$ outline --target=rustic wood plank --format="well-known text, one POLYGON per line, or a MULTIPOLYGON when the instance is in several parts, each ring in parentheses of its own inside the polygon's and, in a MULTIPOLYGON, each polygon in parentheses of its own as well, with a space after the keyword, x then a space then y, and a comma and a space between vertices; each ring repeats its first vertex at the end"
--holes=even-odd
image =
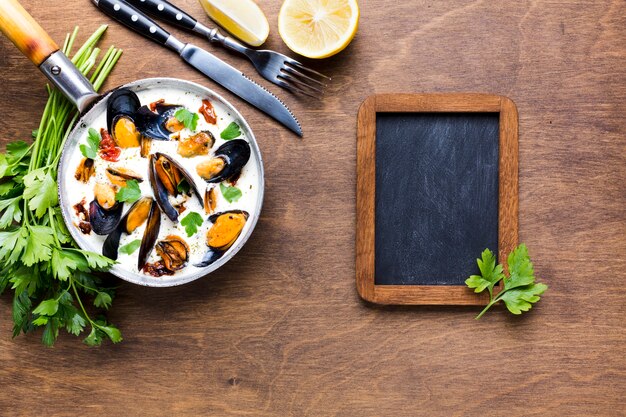
MULTIPOLYGON (((0 297, 0 415, 114 415, 123 410, 127 415, 378 416, 621 416, 626 408, 626 294, 622 285, 626 277, 626 119, 626 17, 623 0, 486 2, 473 0, 428 1, 361 1, 361 27, 353 43, 338 56, 312 64, 334 77, 329 90, 321 101, 296 98, 260 81, 282 97, 303 123, 305 138, 300 140, 180 62, 178 58, 103 17, 88 1, 22 1, 57 43, 78 23, 81 27, 80 41, 104 21, 111 24, 105 39, 126 51, 107 85, 111 87, 140 77, 169 76, 184 78, 209 86, 237 105, 256 132, 266 165, 266 197, 262 216, 248 244, 227 266, 209 278, 178 288, 154 290, 121 283, 109 318, 123 329, 125 342, 92 350, 63 334, 53 350, 40 346, 39 335, 11 339, 10 298, 0 297), (374 306, 361 302, 354 285, 355 267, 356 116, 360 102, 373 93, 479 91, 514 99, 519 112, 519 238, 528 245, 539 278, 551 286, 539 304, 524 317, 513 317, 498 308, 475 322, 476 307, 416 307, 374 306)), ((0 141, 29 137, 45 102, 44 78, 5 38, 0 39, 1 110, 0 141)), ((287 52, 276 31, 280 0, 260 2, 272 26, 268 46, 287 52)), ((217 48, 214 53, 256 77, 248 64, 217 48)), ((207 23, 197 0, 174 1, 207 23)), ((193 36, 172 29, 186 41, 193 36)))

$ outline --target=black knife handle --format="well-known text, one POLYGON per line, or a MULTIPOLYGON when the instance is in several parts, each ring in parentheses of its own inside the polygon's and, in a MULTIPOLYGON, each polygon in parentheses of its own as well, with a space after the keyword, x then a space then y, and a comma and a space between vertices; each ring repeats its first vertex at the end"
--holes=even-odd
POLYGON ((164 21, 181 28, 189 30, 193 30, 197 22, 194 18, 168 1, 162 0, 126 0, 131 4, 158 19, 164 21))
POLYGON ((165 46, 172 47, 167 43, 170 34, 142 12, 123 0, 91 0, 96 4, 98 8, 111 17, 121 23, 145 37, 165 46))

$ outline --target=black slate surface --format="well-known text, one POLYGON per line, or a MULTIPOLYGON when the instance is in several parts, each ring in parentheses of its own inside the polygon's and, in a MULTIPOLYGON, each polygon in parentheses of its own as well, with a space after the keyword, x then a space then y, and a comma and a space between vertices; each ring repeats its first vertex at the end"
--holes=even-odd
POLYGON ((378 113, 376 119, 376 184, 375 283, 379 285, 462 285, 468 276, 479 271, 475 261, 486 247, 497 253, 498 231, 498 167, 499 113, 378 113))

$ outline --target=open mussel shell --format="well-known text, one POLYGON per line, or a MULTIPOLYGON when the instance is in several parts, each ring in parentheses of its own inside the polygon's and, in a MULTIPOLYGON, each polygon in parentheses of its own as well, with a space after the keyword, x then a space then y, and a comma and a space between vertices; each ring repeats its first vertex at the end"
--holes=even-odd
POLYGON ((124 87, 113 92, 108 99, 107 104, 107 127, 108 131, 118 146, 124 148, 140 146, 140 135, 136 128, 135 117, 137 111, 140 107, 140 101, 136 94, 132 91, 124 87))
POLYGON ((240 210, 232 210, 230 211, 222 212, 211 215, 208 219, 212 224, 207 233, 207 245, 210 250, 206 253, 201 262, 195 265, 197 267, 205 267, 211 264, 220 258, 236 241, 242 232, 247 220, 249 216, 248 212, 240 210))
POLYGON ((114 230, 108 235, 103 245, 103 249, 102 254, 113 260, 117 260, 120 240, 123 233, 129 234, 144 223, 148 219, 153 206, 156 206, 154 199, 150 197, 142 197, 132 205, 126 213, 116 225, 114 230))
POLYGON ((115 185, 120 187, 124 187, 128 184, 126 182, 129 180, 135 180, 140 183, 143 182, 143 178, 140 175, 129 169, 121 167, 119 168, 111 167, 106 168, 106 174, 110 181, 115 185))
POLYGON ((96 198, 90 203, 89 210, 89 217, 92 230, 99 235, 106 235, 114 231, 121 217, 123 208, 123 204, 117 203, 109 208, 103 208, 96 198))
POLYGON ((158 205, 153 202, 151 205, 146 227, 141 243, 138 258, 138 262, 137 267, 141 271, 146 264, 150 254, 154 248, 160 230, 161 216, 158 205))
POLYGON ((172 158, 164 154, 157 152, 151 156, 149 170, 150 182, 157 204, 170 220, 177 223, 179 213, 172 205, 169 200, 169 196, 176 196, 180 194, 178 190, 179 186, 184 179, 190 187, 190 191, 203 205, 203 199, 195 183, 189 173, 172 158))
POLYGON ((179 105, 173 105, 158 103, 155 108, 156 112, 151 111, 149 107, 144 105, 137 110, 135 119, 136 121, 137 128, 141 134, 155 140, 170 140, 170 134, 177 130, 168 130, 168 124, 174 116, 177 110, 182 107, 179 105))
POLYGON ((199 164, 196 169, 200 176, 210 183, 218 183, 226 180, 230 180, 238 177, 241 171, 250 158, 251 152, 249 143, 245 140, 241 139, 236 139, 226 142, 217 149, 213 158, 199 164))
POLYGON ((181 237, 174 235, 170 235, 158 242, 155 247, 158 255, 162 258, 165 268, 170 271, 176 271, 182 269, 187 263, 189 256, 189 246, 181 237))

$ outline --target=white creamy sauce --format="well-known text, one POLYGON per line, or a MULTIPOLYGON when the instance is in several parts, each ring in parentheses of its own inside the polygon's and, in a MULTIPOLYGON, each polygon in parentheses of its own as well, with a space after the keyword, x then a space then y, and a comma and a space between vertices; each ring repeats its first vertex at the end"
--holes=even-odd
MULTIPOLYGON (((243 194, 238 201, 230 203, 224 198, 220 190, 220 184, 209 184, 196 173, 196 165, 213 157, 215 150, 227 141, 220 138, 220 134, 232 121, 240 123, 229 114, 227 108, 216 100, 210 100, 214 108, 217 119, 217 125, 207 123, 200 113, 195 133, 183 128, 180 132, 180 141, 200 131, 210 131, 216 139, 208 154, 187 158, 183 157, 177 153, 178 140, 164 141, 152 140, 150 153, 160 152, 169 155, 190 174, 203 198, 207 188, 216 187, 217 203, 214 213, 237 209, 247 211, 250 217, 239 237, 244 236, 251 225, 249 219, 256 215, 254 211, 257 206, 259 181, 259 167, 254 151, 235 185, 243 194)), ((148 167, 149 159, 140 157, 140 148, 122 148, 122 152, 117 162, 110 162, 103 159, 98 155, 95 160, 95 173, 86 184, 74 179, 74 173, 83 158, 78 146, 65 169, 69 170, 64 186, 67 194, 67 201, 72 206, 84 199, 86 210, 94 197, 94 187, 97 182, 111 184, 105 172, 108 167, 122 167, 127 168, 142 176, 143 182, 139 183, 142 196, 153 196, 148 175, 148 167)), ((184 239, 190 247, 189 261, 183 269, 175 272, 175 276, 183 276, 196 273, 199 269, 193 265, 200 262, 209 249, 206 243, 207 232, 211 225, 202 203, 192 194, 185 203, 186 210, 179 215, 179 221, 175 224, 161 212, 161 226, 157 241, 161 240, 169 235, 176 235, 184 239), (194 236, 188 237, 184 227, 180 223, 191 211, 201 215, 204 221, 194 236)), ((204 98, 192 93, 177 90, 160 88, 138 91, 137 94, 143 106, 163 98, 167 104, 178 104, 197 114, 204 98)), ((130 255, 119 252, 117 262, 125 269, 135 273, 146 274, 137 269, 138 249, 130 255)), ((89 235, 82 234, 92 250, 101 253, 105 236, 99 236, 92 231, 89 235)), ((120 247, 138 239, 142 239, 146 226, 146 222, 129 235, 121 234, 120 247)), ((101 127, 106 129, 106 112, 102 112, 91 126, 99 132, 101 127)), ((81 220, 73 208, 69 208, 73 224, 69 227, 77 227, 81 220)), ((154 263, 160 259, 153 249, 147 262, 154 263)), ((87 129, 78 144, 86 144, 87 129)), ((123 216, 130 207, 133 203, 124 203, 123 216)), ((247 140, 243 129, 240 138, 247 140)), ((168 275, 160 278, 167 279, 168 275)))

